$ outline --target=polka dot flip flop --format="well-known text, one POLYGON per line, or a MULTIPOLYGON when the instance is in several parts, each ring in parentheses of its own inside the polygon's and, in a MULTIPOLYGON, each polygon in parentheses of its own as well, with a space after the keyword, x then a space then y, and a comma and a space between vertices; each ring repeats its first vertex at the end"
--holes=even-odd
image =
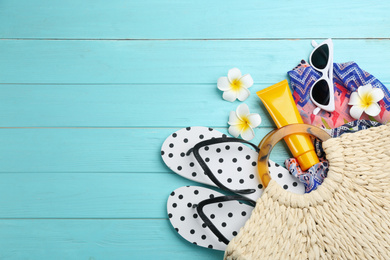
POLYGON ((194 186, 185 186, 177 189, 170 194, 167 204, 167 209, 170 222, 175 229, 183 238, 192 243, 204 247, 224 251, 232 238, 237 235, 241 227, 243 227, 252 212, 253 207, 238 201, 237 198, 244 198, 240 195, 232 196, 225 196, 225 195, 210 189, 194 186))
MULTIPOLYGON (((214 186, 240 194, 255 201, 261 196, 263 187, 258 176, 257 167, 258 148, 253 144, 240 139, 230 137, 214 129, 205 127, 188 127, 180 130, 169 136, 162 145, 161 153, 163 160, 168 167, 178 174, 190 180, 205 184, 214 186)), ((282 187, 294 193, 304 194, 304 185, 301 183, 284 168, 275 163, 270 160, 269 170, 272 178, 282 187)))

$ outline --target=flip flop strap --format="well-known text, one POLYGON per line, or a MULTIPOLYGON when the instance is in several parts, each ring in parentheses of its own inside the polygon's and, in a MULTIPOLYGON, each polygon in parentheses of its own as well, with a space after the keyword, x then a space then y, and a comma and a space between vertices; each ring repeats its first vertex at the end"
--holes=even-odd
POLYGON ((240 195, 230 195, 228 196, 221 196, 208 199, 202 201, 197 205, 193 205, 196 207, 198 214, 202 220, 203 220, 206 225, 220 240, 221 241, 227 245, 230 241, 220 232, 212 222, 206 215, 203 210, 204 207, 211 204, 235 200, 248 201, 251 206, 255 207, 255 203, 254 201, 244 197, 240 195))
POLYGON ((200 148, 211 145, 230 142, 229 143, 233 142, 237 142, 247 144, 251 146, 257 152, 259 152, 259 148, 255 145, 242 139, 225 137, 220 137, 222 138, 214 138, 197 143, 196 145, 187 152, 187 157, 192 151, 194 154, 194 156, 197 161, 204 171, 205 174, 220 188, 227 191, 240 194, 250 194, 255 192, 257 190, 253 189, 231 190, 219 181, 215 176, 203 159, 200 155, 199 152, 200 148))

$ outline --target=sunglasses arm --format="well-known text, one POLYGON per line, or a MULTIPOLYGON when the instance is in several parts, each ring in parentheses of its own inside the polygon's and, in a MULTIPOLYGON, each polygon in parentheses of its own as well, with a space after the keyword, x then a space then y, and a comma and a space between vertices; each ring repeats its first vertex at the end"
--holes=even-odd
POLYGON ((313 110, 312 114, 313 113, 315 115, 317 115, 321 110, 321 108, 317 107, 313 110))

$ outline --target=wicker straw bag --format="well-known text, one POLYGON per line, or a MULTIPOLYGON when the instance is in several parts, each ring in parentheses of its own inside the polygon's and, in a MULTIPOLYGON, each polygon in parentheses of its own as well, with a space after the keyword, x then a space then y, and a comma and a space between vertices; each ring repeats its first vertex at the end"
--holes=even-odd
POLYGON ((354 133, 346 134, 323 142, 323 147, 330 165, 328 176, 318 189, 307 194, 299 195, 287 192, 274 181, 270 181, 262 196, 258 200, 250 218, 240 232, 229 244, 225 252, 225 259, 366 259, 390 259, 390 125, 383 125, 354 133))

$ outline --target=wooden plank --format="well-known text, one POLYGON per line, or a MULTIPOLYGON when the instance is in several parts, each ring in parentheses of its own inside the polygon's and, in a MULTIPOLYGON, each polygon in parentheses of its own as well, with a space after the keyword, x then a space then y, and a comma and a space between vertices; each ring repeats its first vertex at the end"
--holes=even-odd
POLYGON ((196 260, 201 259, 223 259, 223 252, 199 247, 184 240, 174 230, 167 219, 149 220, 133 220, 123 219, 119 220, 105 219, 98 220, 80 219, 70 220, 66 219, 50 220, 4 220, 0 221, 0 259, 29 259, 33 260, 50 259, 87 259, 91 260, 104 259, 165 259, 169 260, 176 259, 196 260))
POLYGON ((298 4, 292 1, 282 0, 277 2, 249 0, 241 3, 233 0, 227 0, 223 2, 202 0, 198 1, 149 0, 139 1, 113 0, 109 1, 99 0, 86 0, 82 1, 72 0, 63 1, 59 0, 22 1, 2 0, 0 4, 0 38, 66 38, 73 39, 77 38, 98 39, 104 38, 117 39, 145 39, 149 38, 160 39, 170 39, 249 38, 296 38, 327 37, 331 36, 335 38, 388 38, 390 19, 388 15, 389 2, 376 0, 371 2, 365 1, 344 2, 333 0, 323 2, 304 0, 298 4))
MULTIPOLYGON (((178 85, 34 85, 0 85, 0 127, 133 127, 185 127, 189 124, 217 127, 226 127, 230 111, 235 111, 240 102, 231 103, 222 99, 222 92, 217 89, 216 84, 196 85, 182 84, 178 85)), ((269 86, 265 84, 258 84, 250 88, 252 94, 245 102, 249 106, 252 113, 259 113, 262 118, 262 127, 274 127, 274 124, 257 96, 255 92, 269 86)))
MULTIPOLYGON (((185 84, 178 85, 47 85, 0 85, 0 127, 149 127, 185 127, 189 124, 222 128, 226 128, 230 110, 234 112, 241 102, 228 102, 222 99, 222 92, 216 89, 216 84, 195 85, 185 84)), ((257 84, 248 90, 253 94, 244 102, 249 106, 251 113, 259 113, 263 119, 260 127, 276 127, 255 92, 270 86, 266 84, 257 84)), ((382 82, 389 87, 390 82, 382 82)))
MULTIPOLYGON (((286 76, 287 71, 291 70, 301 59, 307 59, 312 49, 309 40, 208 41, 61 41, 3 40, 0 44, 0 83, 33 83, 96 84, 117 83, 168 84, 166 85, 188 83, 195 84, 202 83, 215 84, 220 76, 225 76, 230 68, 237 67, 241 69, 243 73, 250 73, 256 83, 272 84, 283 80, 286 76)), ((390 54, 390 41, 384 40, 334 40, 334 62, 343 62, 354 60, 363 68, 385 82, 390 82, 389 66, 390 54)))
MULTIPOLYGON (((4 129, 0 130, 0 172, 7 173, 23 172, 36 173, 82 172, 93 173, 119 172, 132 173, 170 172, 162 161, 160 153, 161 146, 166 138, 179 128, 129 128, 32 128, 4 129)), ((281 142, 273 151, 271 159, 282 164, 288 156, 284 146, 281 142)), ((257 128, 256 137, 251 141, 257 145, 261 139, 273 128, 257 128)), ((228 129, 218 128, 218 130, 226 134, 228 129)))
POLYGON ((1 173, 0 178, 0 218, 149 218, 167 218, 166 205, 169 194, 174 190, 180 187, 190 185, 200 186, 199 184, 190 181, 174 173, 132 173, 62 173, 1 173))

